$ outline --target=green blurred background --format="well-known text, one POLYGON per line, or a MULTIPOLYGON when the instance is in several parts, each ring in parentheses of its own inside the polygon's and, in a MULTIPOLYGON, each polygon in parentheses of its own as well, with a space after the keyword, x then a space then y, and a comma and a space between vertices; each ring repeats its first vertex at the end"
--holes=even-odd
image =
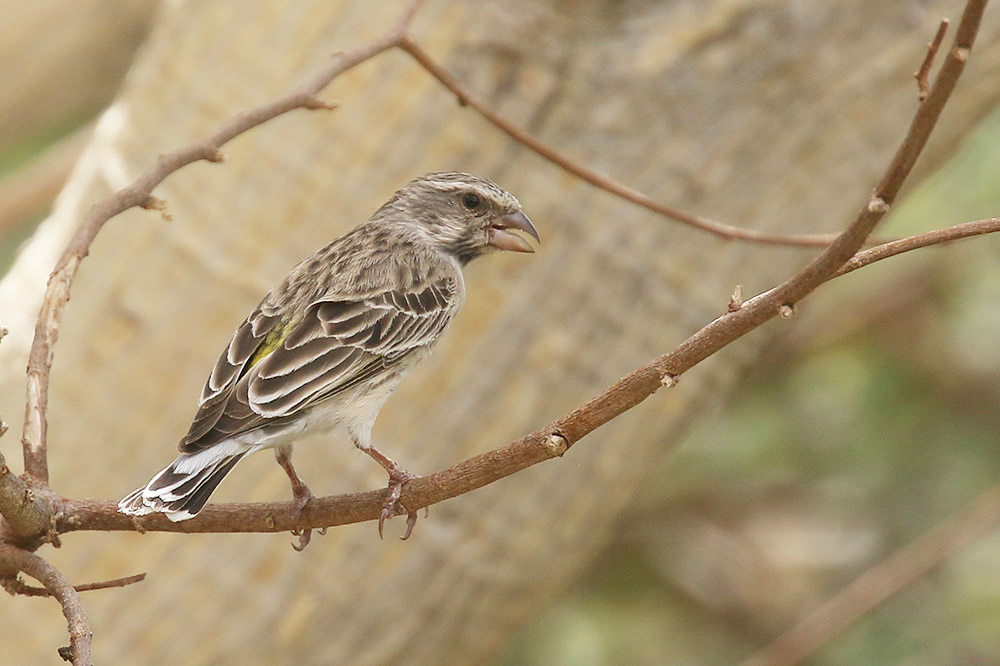
MULTIPOLYGON (((622 528, 620 543, 604 555, 593 576, 524 632, 524 641, 511 651, 506 664, 580 665, 649 663, 706 664, 738 663, 761 634, 778 634, 871 566, 949 518, 1000 479, 1000 307, 1000 238, 982 237, 899 256, 831 282, 800 306, 796 318, 774 324, 786 330, 741 384, 726 406, 695 427, 683 446, 668 458, 645 502, 622 528)), ((904 664, 908 666, 1000 664, 1000 532, 993 530, 825 646, 808 664, 904 664)), ((909 191, 881 233, 894 238, 997 215, 1000 207, 1000 113, 995 113, 967 138, 957 156, 919 187, 909 191)))

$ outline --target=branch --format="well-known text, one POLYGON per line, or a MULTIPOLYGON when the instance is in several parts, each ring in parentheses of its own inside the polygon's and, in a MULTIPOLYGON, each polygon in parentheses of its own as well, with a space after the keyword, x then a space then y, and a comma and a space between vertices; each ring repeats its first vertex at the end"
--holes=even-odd
POLYGON ((868 570, 756 654, 744 661, 740 666, 791 666, 801 663, 860 618, 920 579, 960 549, 994 529, 1000 521, 1000 483, 987 490, 961 510, 916 540, 868 570))
POLYGON ((1000 218, 989 218, 982 220, 968 222, 941 229, 887 242, 859 253, 854 256, 837 271, 834 277, 839 277, 875 262, 913 250, 971 237, 1000 231, 1000 218))
POLYGON ((56 568, 40 557, 27 551, 8 545, 0 544, 0 562, 37 579, 50 594, 57 599, 67 620, 70 642, 70 650, 73 666, 91 666, 91 635, 87 618, 78 593, 56 568))
MULTIPOLYGON (((936 122, 965 65, 986 0, 971 0, 959 27, 956 42, 939 73, 926 101, 918 107, 906 137, 871 197, 847 229, 814 260, 786 282, 742 304, 733 303, 733 310, 713 321, 669 353, 630 373, 582 406, 562 418, 506 446, 469 459, 443 471, 411 481, 404 488, 399 502, 411 511, 469 492, 543 461, 561 455, 584 436, 643 401, 664 386, 673 386, 682 373, 779 314, 791 312, 792 306, 824 282, 832 278, 854 256, 895 199, 936 122)), ((313 499, 299 515, 296 502, 210 505, 192 520, 173 523, 160 513, 133 519, 118 513, 113 502, 89 500, 64 500, 56 530, 60 532, 78 530, 144 530, 182 532, 273 532, 333 526, 377 519, 385 497, 385 489, 313 499)))
POLYGON ((49 279, 36 325, 28 362, 24 427, 22 443, 26 474, 42 482, 48 482, 47 447, 47 403, 50 372, 63 309, 80 263, 87 254, 91 243, 106 221, 125 210, 137 206, 162 210, 164 203, 152 195, 152 190, 170 174, 189 163, 201 160, 222 161, 221 147, 237 136, 277 116, 295 109, 329 109, 333 106, 317 96, 337 76, 359 64, 397 46, 410 55, 464 104, 468 104, 505 133, 571 173, 600 188, 650 210, 727 238, 786 245, 826 245, 834 238, 830 235, 785 236, 724 225, 657 203, 641 193, 604 177, 563 157, 526 132, 506 122, 481 102, 462 89, 458 82, 434 62, 407 34, 409 26, 423 0, 412 0, 395 26, 369 43, 350 52, 338 54, 327 68, 285 97, 234 117, 212 136, 159 158, 156 165, 133 183, 92 207, 61 257, 49 279))
POLYGON ((456 79, 433 60, 430 55, 408 37, 404 37, 398 46, 408 54, 423 68, 456 97, 460 105, 469 106, 489 122, 513 139, 547 160, 588 183, 613 195, 660 215, 727 239, 767 244, 794 246, 826 246, 836 238, 836 234, 817 234, 785 235, 732 226, 707 219, 658 202, 640 192, 600 174, 572 160, 548 146, 528 132, 510 123, 490 109, 488 105, 464 89, 456 79))
POLYGON ((237 136, 277 116, 296 109, 327 109, 332 107, 318 98, 318 94, 338 76, 359 64, 402 43, 407 29, 422 0, 412 0, 395 26, 367 44, 352 51, 336 54, 329 66, 311 80, 276 101, 237 115, 206 139, 160 157, 155 166, 129 185, 92 207, 71 240, 50 276, 36 325, 28 362, 25 418, 22 442, 25 473, 43 482, 48 482, 47 447, 47 404, 50 372, 63 309, 70 296, 70 289, 80 263, 87 254, 96 235, 109 219, 128 209, 138 206, 155 208, 163 204, 151 196, 153 189, 169 175, 187 164, 202 160, 222 162, 221 147, 237 136))
MULTIPOLYGON (((75 591, 81 592, 118 587, 123 587, 143 581, 146 577, 145 572, 134 575, 72 586, 75 591)), ((0 579, 0 585, 4 586, 10 594, 38 597, 49 597, 53 595, 46 588, 28 585, 16 579, 0 579)))
MULTIPOLYGON (((5 521, 5 526, 13 533, 15 542, 21 538, 43 533, 49 528, 52 512, 51 504, 36 496, 24 481, 10 470, 1 451, 0 454, 0 515, 5 521)), ((6 430, 6 424, 0 421, 0 430, 6 430)), ((0 523, 0 527, 4 527, 4 523, 0 523)))
MULTIPOLYGON (((313 528, 331 527, 377 519, 384 501, 384 490, 372 490, 367 492, 327 496, 313 499, 299 515, 296 502, 209 504, 195 519, 173 523, 160 514, 152 514, 141 519, 130 518, 117 512, 116 503, 109 501, 65 499, 60 504, 60 515, 56 526, 59 533, 81 530, 102 531, 155 531, 189 533, 280 532, 306 527, 313 528)), ((612 393, 630 392, 636 385, 632 377, 656 372, 656 360, 633 373, 566 417, 507 446, 473 458, 430 476, 411 481, 404 489, 401 502, 408 507, 420 508, 486 485, 544 460, 562 455, 568 447, 568 442, 559 431, 560 424, 595 418, 590 404, 604 404, 614 399, 612 393)), ((828 279, 838 277, 881 260, 909 251, 983 234, 1000 232, 1000 218, 992 218, 957 225, 889 242, 856 254, 828 279)), ((585 424, 576 424, 579 438, 596 428, 585 424)), ((660 382, 668 388, 677 376, 667 374, 660 382)), ((694 338, 707 336, 704 328, 684 344, 692 344, 694 338)), ((608 421, 631 407, 625 407, 609 416, 608 421)), ((734 303, 735 312, 747 305, 734 303)))
MULTIPOLYGON (((41 499, 31 490, 23 479, 14 474, 7 465, 2 451, 0 451, 0 515, 3 519, 0 523, 0 542, 19 542, 25 538, 46 533, 51 524, 52 509, 50 499, 53 494, 43 492, 41 499), (12 532, 9 536, 4 532, 12 532)), ((0 418, 0 437, 7 433, 8 427, 7 423, 0 418)), ((6 329, 0 326, 0 341, 6 333, 6 329)))
POLYGON ((928 43, 928 51, 924 60, 917 72, 914 75, 917 81, 918 87, 918 97, 921 102, 926 98, 930 90, 929 73, 937 53, 944 38, 949 22, 948 18, 943 18, 935 35, 930 43, 928 43))

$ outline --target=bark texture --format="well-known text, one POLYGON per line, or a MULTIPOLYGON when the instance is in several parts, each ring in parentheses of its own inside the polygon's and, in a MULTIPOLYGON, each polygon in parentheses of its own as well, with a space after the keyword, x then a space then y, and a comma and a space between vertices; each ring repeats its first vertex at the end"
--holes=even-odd
MULTIPOLYGON (((151 211, 132 211, 108 223, 79 275, 56 352, 50 403, 50 464, 53 488, 67 496, 120 497, 171 460, 208 370, 240 320, 295 261, 363 220, 402 183, 428 170, 461 169, 492 178, 518 196, 543 237, 538 255, 485 258, 467 270, 468 303, 436 353, 390 400, 375 430, 375 443, 412 472, 425 472, 502 443, 558 416, 724 311, 736 282, 752 295, 806 260, 812 252, 727 243, 650 215, 569 178, 462 108, 401 52, 380 57, 337 80, 324 97, 342 104, 335 112, 295 112, 234 141, 221 165, 196 164, 170 177, 156 193, 169 204, 170 222, 151 211)), ((496 110, 560 150, 660 199, 730 223, 791 232, 837 229, 860 204, 896 146, 916 101, 915 71, 941 16, 960 12, 961 2, 756 0, 699 2, 607 1, 511 1, 429 2, 415 20, 414 37, 496 110)), ((582 572, 653 465, 755 355, 765 332, 717 357, 556 461, 434 508, 408 542, 378 541, 373 523, 332 530, 300 554, 289 548, 290 535, 72 534, 51 560, 75 582, 149 571, 143 584, 86 595, 97 663, 274 664, 491 664, 518 626, 582 572)), ((93 201, 131 180, 162 153, 206 134, 228 116, 285 92, 337 49, 350 48, 392 24, 403 3, 304 1, 205 3, 169 2, 56 206, 0 287, 0 313, 11 332, 0 347, 0 414, 14 422, 22 411, 24 356, 45 277, 75 224, 93 201)), ((994 105, 1000 91, 1000 19, 989 14, 971 64, 931 149, 938 160, 994 105)), ((381 487, 383 472, 346 441, 316 438, 296 446, 295 464, 317 494, 381 487)), ((64 639, 56 605, 38 603, 2 622, 0 641, 13 663, 43 663, 64 639)), ((287 498, 287 480, 268 454, 244 461, 215 495, 218 501, 287 498)))

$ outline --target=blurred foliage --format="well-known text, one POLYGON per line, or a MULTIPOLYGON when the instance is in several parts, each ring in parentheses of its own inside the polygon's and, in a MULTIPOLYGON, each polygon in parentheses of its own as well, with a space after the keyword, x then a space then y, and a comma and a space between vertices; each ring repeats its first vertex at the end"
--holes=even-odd
MULTIPOLYGON (((999 238, 984 237, 894 258, 831 283, 801 305, 796 319, 769 324, 784 329, 724 407, 701 417, 683 446, 669 455, 621 531, 618 544, 606 552, 579 585, 542 617, 534 619, 507 653, 506 665, 737 664, 867 569, 949 517, 1000 478, 1000 307, 999 238)), ((1000 533, 991 533, 828 643, 810 665, 903 664, 909 666, 1000 663, 1000 533)), ((998 112, 973 134, 953 161, 907 196, 882 233, 900 236, 1000 214, 1000 116, 998 112)), ((651 399, 670 400, 669 392, 651 399)))

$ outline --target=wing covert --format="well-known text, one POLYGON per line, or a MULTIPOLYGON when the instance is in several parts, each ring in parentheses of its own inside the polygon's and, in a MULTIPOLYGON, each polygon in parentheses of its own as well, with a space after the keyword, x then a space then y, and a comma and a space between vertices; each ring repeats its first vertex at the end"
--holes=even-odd
POLYGON ((414 352, 427 349, 435 342, 461 305, 460 277, 446 276, 405 289, 387 290, 356 300, 331 298, 318 300, 309 305, 301 319, 284 325, 279 317, 256 311, 237 331, 206 383, 196 417, 179 448, 189 453, 203 449, 236 434, 254 429, 276 419, 283 418, 370 380, 414 352))

